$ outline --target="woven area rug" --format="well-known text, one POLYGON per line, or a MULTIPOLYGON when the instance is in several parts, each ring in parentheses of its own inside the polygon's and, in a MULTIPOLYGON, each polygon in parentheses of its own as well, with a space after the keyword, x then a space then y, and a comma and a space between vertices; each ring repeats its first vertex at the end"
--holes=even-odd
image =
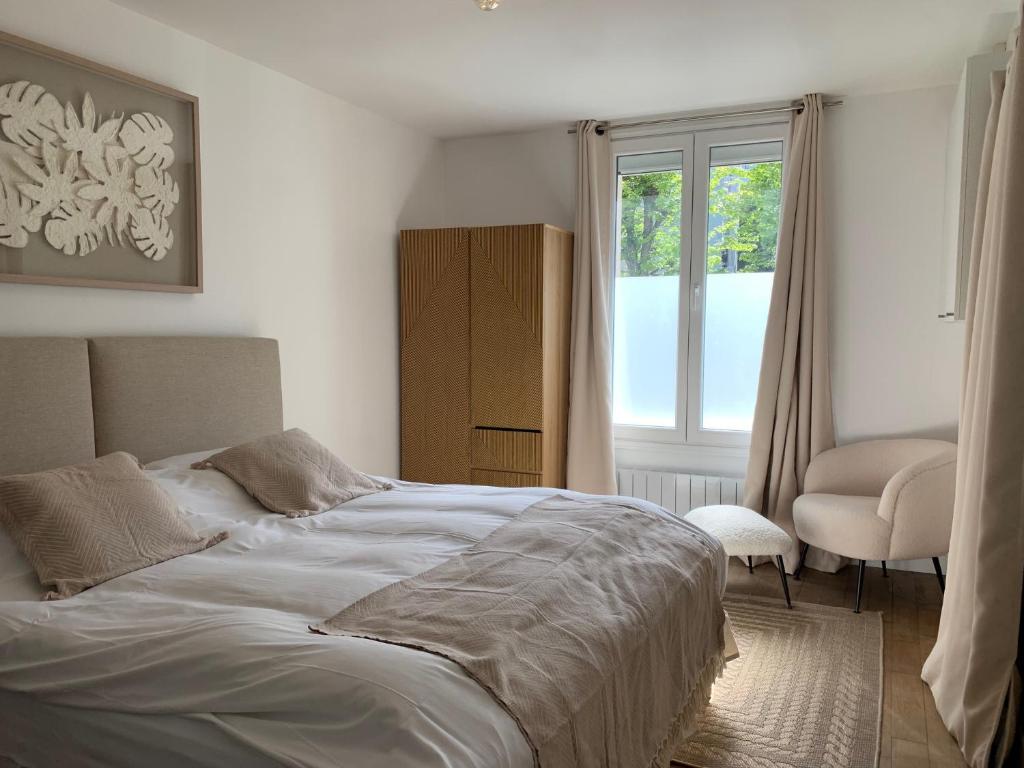
POLYGON ((673 762, 700 768, 871 768, 878 763, 882 684, 882 622, 880 612, 854 613, 850 610, 795 602, 791 611, 779 600, 727 595, 725 603, 741 655, 729 664, 722 678, 715 684, 710 704, 698 721, 696 734, 677 751, 673 762))

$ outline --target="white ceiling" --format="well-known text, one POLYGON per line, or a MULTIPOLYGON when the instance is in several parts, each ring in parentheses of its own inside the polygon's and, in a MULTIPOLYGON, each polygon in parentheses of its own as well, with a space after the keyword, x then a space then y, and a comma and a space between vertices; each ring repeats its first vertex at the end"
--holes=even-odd
POLYGON ((513 131, 586 117, 605 119, 786 99, 811 91, 846 95, 913 88, 956 81, 965 56, 986 50, 1008 35, 1019 0, 504 0, 498 11, 482 13, 468 0, 114 0, 120 4, 383 115, 442 137, 513 131))

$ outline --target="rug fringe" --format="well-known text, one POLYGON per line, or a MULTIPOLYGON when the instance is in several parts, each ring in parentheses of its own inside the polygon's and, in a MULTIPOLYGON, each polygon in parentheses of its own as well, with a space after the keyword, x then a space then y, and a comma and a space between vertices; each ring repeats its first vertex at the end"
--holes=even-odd
POLYGON ((675 718, 661 746, 650 764, 650 768, 668 768, 675 753, 684 741, 692 735, 698 718, 710 700, 712 688, 716 680, 725 672, 725 659, 723 653, 717 653, 708 660, 682 709, 675 718))

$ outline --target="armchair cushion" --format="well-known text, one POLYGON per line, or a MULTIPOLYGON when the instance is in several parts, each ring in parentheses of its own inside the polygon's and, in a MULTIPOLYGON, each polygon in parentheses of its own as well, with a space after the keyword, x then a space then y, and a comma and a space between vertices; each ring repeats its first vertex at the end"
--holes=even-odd
POLYGON ((812 493, 802 495, 795 500, 793 508, 794 522, 798 538, 812 545, 836 554, 851 558, 869 560, 889 560, 889 548, 892 529, 888 521, 878 515, 881 497, 812 493))
POLYGON ((955 459, 956 448, 954 444, 939 440, 919 439, 885 439, 848 444, 821 453, 810 462, 803 482, 803 492, 809 494, 838 494, 856 496, 882 496, 886 486, 897 473, 918 462, 927 460, 937 455, 952 454, 955 459))
POLYGON ((938 556, 948 552, 952 528, 956 476, 956 448, 950 444, 946 450, 909 466, 897 473, 886 487, 879 506, 879 516, 891 523, 890 560, 905 560, 938 556))

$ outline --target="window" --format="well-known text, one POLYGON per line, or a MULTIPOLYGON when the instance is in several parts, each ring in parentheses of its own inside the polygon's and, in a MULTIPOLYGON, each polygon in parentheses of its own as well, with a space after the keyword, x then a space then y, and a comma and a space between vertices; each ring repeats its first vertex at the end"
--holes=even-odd
POLYGON ((674 428, 676 424, 678 314, 680 291, 680 254, 683 190, 683 152, 666 152, 618 157, 618 216, 619 224, 615 294, 613 391, 615 423, 674 428))
POLYGON ((742 446, 749 442, 768 307, 773 280, 781 198, 784 125, 771 125, 616 142, 616 215, 614 309, 614 417, 619 438, 705 445, 742 446))

